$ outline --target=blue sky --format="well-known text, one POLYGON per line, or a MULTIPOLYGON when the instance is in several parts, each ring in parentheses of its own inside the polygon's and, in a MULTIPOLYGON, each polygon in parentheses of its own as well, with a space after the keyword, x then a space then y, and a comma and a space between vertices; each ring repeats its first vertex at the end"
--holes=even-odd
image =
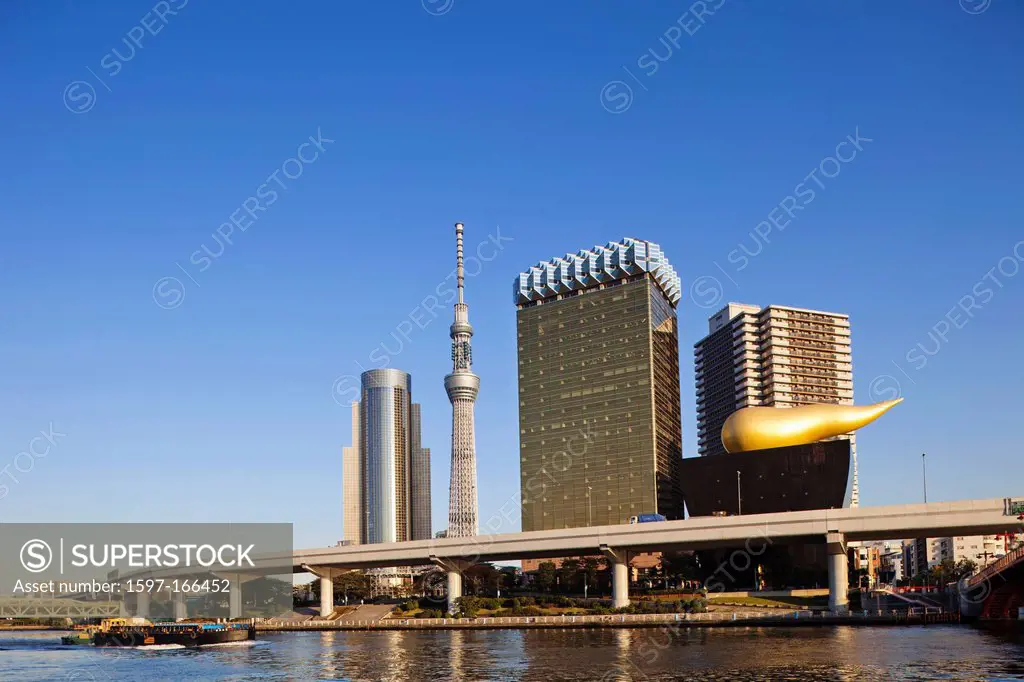
POLYGON ((516 496, 519 487, 513 277, 538 261, 629 235, 661 243, 688 293, 680 305, 684 450, 696 454, 692 348, 720 302, 772 303, 846 312, 852 321, 857 402, 868 403, 900 391, 907 401, 860 435, 862 503, 869 505, 920 501, 920 452, 928 452, 930 500, 1024 494, 1020 449, 1024 275, 1022 88, 1024 8, 1013 2, 784 3, 708 0, 699 19, 686 3, 395 2, 375 3, 186 2, 35 3, 25 0, 0 6, 0 48, 6 106, 0 111, 3 332, 0 336, 0 485, 0 521, 202 520, 295 522, 297 545, 329 545, 341 536, 340 457, 351 423, 334 381, 372 366, 375 348, 396 349, 395 329, 409 331, 388 364, 413 373, 414 398, 423 404, 424 443, 433 449, 434 527, 446 523, 450 411, 441 380, 449 369, 449 307, 436 316, 414 312, 453 269, 452 222, 466 223, 468 249, 502 235, 468 283, 476 369, 482 380, 476 423, 482 525, 516 496), (55 445, 32 439, 53 425, 55 445), (45 456, 17 459, 30 445, 45 456))

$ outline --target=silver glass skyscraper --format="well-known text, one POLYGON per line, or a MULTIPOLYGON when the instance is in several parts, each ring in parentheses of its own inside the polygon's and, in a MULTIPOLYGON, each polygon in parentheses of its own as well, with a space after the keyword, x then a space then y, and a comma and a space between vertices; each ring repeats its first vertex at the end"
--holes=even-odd
POLYGON ((353 436, 358 439, 351 448, 345 448, 343 463, 343 488, 347 494, 354 487, 351 478, 358 475, 358 493, 343 501, 345 536, 351 541, 357 528, 361 544, 397 542, 430 538, 429 450, 421 448, 420 423, 420 406, 411 402, 411 377, 405 372, 395 369, 375 369, 361 374, 361 400, 353 409, 353 419, 359 422, 353 426, 353 436), (353 460, 358 461, 358 469, 353 464, 353 460))
POLYGON ((409 510, 410 488, 408 476, 410 464, 411 378, 407 373, 393 369, 368 370, 362 374, 362 450, 363 490, 367 519, 363 542, 368 544, 405 541, 409 539, 409 510))

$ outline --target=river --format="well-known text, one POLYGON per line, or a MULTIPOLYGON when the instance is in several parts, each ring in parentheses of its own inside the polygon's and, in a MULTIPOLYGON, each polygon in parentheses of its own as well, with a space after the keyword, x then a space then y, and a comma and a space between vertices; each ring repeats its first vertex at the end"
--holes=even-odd
POLYGON ((1024 679, 1024 633, 997 634, 960 626, 893 627, 845 627, 663 630, 659 629, 301 632, 266 634, 254 643, 197 650, 122 650, 60 645, 57 632, 0 632, 0 679, 27 682, 42 680, 378 680, 441 682, 447 680, 527 681, 722 680, 919 680, 942 679, 983 680, 1024 679))

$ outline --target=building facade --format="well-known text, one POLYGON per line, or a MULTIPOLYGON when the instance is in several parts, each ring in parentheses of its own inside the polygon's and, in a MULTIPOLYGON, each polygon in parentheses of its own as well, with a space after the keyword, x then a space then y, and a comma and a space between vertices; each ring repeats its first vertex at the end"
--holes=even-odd
POLYGON ((661 513, 670 519, 683 517, 683 503, 678 479, 682 450, 680 409, 677 305, 680 299, 680 280, 657 244, 629 238, 538 264, 517 276, 514 289, 517 317, 522 529, 526 531, 623 523, 640 514, 661 513))
POLYGON ((375 369, 361 374, 361 400, 353 405, 353 446, 343 450, 343 499, 345 540, 358 544, 386 543, 430 538, 429 450, 421 447, 419 405, 411 402, 411 378, 407 373, 394 369, 375 369))
POLYGON ((343 541, 352 544, 362 544, 363 528, 366 514, 363 512, 360 447, 361 440, 360 435, 360 402, 352 402, 351 407, 352 429, 352 446, 343 447, 342 464, 343 496, 343 541))
MULTIPOLYGON (((721 440, 722 425, 733 412, 748 406, 790 407, 815 403, 853 404, 853 383, 849 319, 847 315, 774 305, 763 308, 751 305, 731 303, 709 318, 709 334, 695 345, 695 373, 697 393, 698 447, 699 455, 716 455, 725 453, 721 440)), ((841 437, 850 441, 852 470, 851 506, 859 506, 859 490, 855 435, 841 437)))
POLYGON ((945 561, 952 561, 954 564, 964 560, 973 562, 981 568, 1008 554, 1019 542, 1018 536, 1011 534, 962 536, 907 540, 903 544, 904 565, 912 567, 910 571, 905 571, 907 579, 921 574, 945 561))
POLYGON ((412 540, 427 539, 431 538, 431 500, 430 477, 430 448, 422 448, 421 435, 421 409, 419 404, 411 403, 411 453, 410 478, 411 520, 410 532, 412 540))
POLYGON ((689 457, 682 460, 681 469, 682 489, 689 517, 720 515, 758 514, 840 508, 849 505, 851 459, 848 442, 843 439, 808 444, 719 455, 712 457, 689 457))
POLYGON ((874 587, 880 584, 891 584, 903 577, 902 567, 903 561, 903 541, 870 541, 861 543, 851 543, 849 549, 851 556, 850 568, 859 573, 858 581, 865 587, 874 587))

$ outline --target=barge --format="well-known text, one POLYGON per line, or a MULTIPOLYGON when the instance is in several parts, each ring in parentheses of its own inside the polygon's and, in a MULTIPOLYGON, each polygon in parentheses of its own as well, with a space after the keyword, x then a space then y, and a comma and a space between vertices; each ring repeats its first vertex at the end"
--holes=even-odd
POLYGON ((255 640, 256 629, 248 623, 214 623, 196 622, 152 623, 142 618, 116 618, 103 620, 100 627, 61 638, 63 644, 77 644, 90 643, 97 647, 125 647, 174 646, 195 647, 242 642, 255 640))

